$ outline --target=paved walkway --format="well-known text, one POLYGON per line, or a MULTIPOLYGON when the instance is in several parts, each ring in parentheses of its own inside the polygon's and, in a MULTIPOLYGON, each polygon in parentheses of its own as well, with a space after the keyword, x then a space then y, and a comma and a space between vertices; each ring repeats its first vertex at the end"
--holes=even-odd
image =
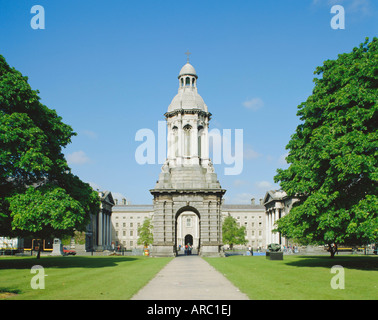
POLYGON ((195 255, 189 256, 179 256, 175 258, 170 262, 144 287, 135 295, 132 298, 132 300, 248 300, 248 297, 237 288, 227 279, 204 260, 200 257, 195 255))

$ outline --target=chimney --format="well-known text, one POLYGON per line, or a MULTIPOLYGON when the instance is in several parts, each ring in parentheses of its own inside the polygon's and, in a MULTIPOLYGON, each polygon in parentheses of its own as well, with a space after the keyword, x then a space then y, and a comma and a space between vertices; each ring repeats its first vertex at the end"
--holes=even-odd
POLYGON ((259 199, 260 203, 260 205, 263 205, 263 199, 259 199))
POLYGON ((128 204, 126 202, 126 198, 122 198, 122 204, 124 205, 128 204))
POLYGON ((255 205, 255 198, 251 198, 251 205, 255 205))
POLYGON ((118 205, 118 199, 114 199, 115 203, 115 205, 118 205))

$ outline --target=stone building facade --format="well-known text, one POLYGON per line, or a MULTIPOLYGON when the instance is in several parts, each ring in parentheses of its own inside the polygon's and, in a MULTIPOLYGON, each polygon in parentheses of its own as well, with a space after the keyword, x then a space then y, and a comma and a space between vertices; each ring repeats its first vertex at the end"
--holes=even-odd
POLYGON ((284 191, 280 190, 271 190, 266 193, 263 201, 265 209, 266 219, 266 243, 275 243, 283 245, 281 246, 286 246, 289 244, 287 239, 277 232, 272 231, 277 227, 276 222, 279 219, 289 213, 294 203, 298 201, 298 199, 292 197, 288 197, 284 191))
POLYGON ((90 223, 88 224, 86 232, 85 250, 88 252, 95 251, 112 250, 112 223, 111 219, 112 213, 112 209, 115 204, 112 194, 108 191, 103 192, 99 192, 100 201, 101 201, 98 215, 91 215, 90 223))
MULTIPOLYGON (((113 206, 112 220, 113 236, 112 241, 116 247, 130 249, 143 247, 137 244, 138 236, 138 227, 143 224, 144 219, 149 218, 153 218, 154 213, 154 209, 153 205, 132 205, 124 203, 113 206)), ((265 207, 261 204, 255 204, 253 200, 251 204, 222 204, 221 209, 221 223, 229 215, 235 218, 238 224, 246 227, 246 246, 250 246, 255 250, 261 248, 265 250, 267 243, 265 207)), ((178 216, 176 224, 176 238, 174 242, 178 249, 180 245, 185 247, 185 244, 190 243, 194 249, 198 249, 201 243, 200 224, 200 219, 197 214, 190 210, 184 211, 178 216)), ((245 246, 233 246, 237 249, 245 246)))

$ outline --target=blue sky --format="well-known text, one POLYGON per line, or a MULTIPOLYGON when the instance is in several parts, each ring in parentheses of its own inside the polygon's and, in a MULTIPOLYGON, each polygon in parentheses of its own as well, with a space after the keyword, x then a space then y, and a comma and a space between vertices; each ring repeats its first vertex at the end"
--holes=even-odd
POLYGON ((288 167, 284 159, 286 152, 285 148, 298 123, 297 106, 312 93, 315 68, 328 59, 336 59, 339 53, 349 52, 368 37, 378 36, 377 1, 369 0, 337 0, 196 1, 139 1, 117 0, 102 1, 0 0, 0 52, 10 64, 27 76, 33 89, 39 89, 42 103, 55 110, 78 134, 64 151, 73 173, 100 190, 110 190, 116 197, 125 197, 132 204, 149 204, 153 202, 149 190, 153 188, 158 177, 161 165, 139 165, 135 160, 135 150, 142 143, 134 140, 138 129, 147 128, 155 132, 178 88, 178 73, 186 61, 185 51, 191 51, 190 61, 198 73, 198 90, 213 116, 209 127, 220 129, 243 129, 244 153, 244 165, 241 175, 224 175, 224 164, 214 166, 222 187, 226 189, 226 203, 249 203, 250 198, 262 198, 267 190, 280 188, 272 181, 278 167, 288 167), (31 29, 31 7, 39 4, 45 9, 45 30, 31 29), (345 29, 332 29, 330 23, 333 16, 329 11, 337 3, 345 8, 345 29))

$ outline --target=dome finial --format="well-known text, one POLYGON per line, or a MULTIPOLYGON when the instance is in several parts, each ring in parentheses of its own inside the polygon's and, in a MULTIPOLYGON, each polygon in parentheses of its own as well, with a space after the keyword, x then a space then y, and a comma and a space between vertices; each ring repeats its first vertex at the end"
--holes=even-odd
POLYGON ((187 56, 187 63, 189 63, 189 55, 191 54, 188 49, 186 53, 185 53, 187 56))

